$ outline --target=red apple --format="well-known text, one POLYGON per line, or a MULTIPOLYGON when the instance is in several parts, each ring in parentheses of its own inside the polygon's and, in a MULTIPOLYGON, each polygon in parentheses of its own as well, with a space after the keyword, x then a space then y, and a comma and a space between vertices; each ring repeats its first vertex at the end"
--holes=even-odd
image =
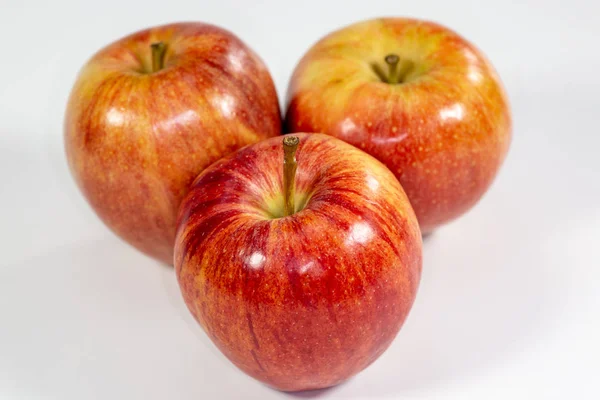
MULTIPOLYGON (((207 168, 195 181, 180 210, 175 249, 175 268, 182 294, 189 309, 218 348, 237 366, 250 375, 278 389, 288 391, 322 388, 337 384, 362 370, 378 358, 390 344, 406 318, 415 297, 421 273, 421 236, 415 215, 399 183, 385 166, 367 154, 334 137, 318 134, 298 134, 297 177, 293 177, 295 165, 291 152, 287 152, 285 175, 282 164, 284 154, 281 138, 273 138, 244 148, 207 168)), ((284 136, 288 146, 294 146, 292 136, 284 136)))
POLYGON ((117 234, 141 251, 166 263, 172 263, 177 209, 194 178, 206 167, 223 156, 245 145, 280 134, 281 124, 277 95, 271 78, 263 62, 238 38, 224 29, 201 23, 182 23, 162 26, 138 32, 112 43, 94 55, 82 69, 72 90, 65 115, 65 147, 70 168, 79 187, 100 218, 117 234))
POLYGON ((290 83, 286 119, 286 130, 290 132, 314 131, 330 134, 364 150, 386 164, 399 180, 407 194, 418 218, 422 232, 427 233, 466 212, 479 200, 489 187, 506 155, 511 137, 511 120, 507 98, 499 78, 491 64, 477 48, 453 31, 434 23, 404 18, 383 18, 358 23, 329 34, 310 49, 297 66, 290 83))

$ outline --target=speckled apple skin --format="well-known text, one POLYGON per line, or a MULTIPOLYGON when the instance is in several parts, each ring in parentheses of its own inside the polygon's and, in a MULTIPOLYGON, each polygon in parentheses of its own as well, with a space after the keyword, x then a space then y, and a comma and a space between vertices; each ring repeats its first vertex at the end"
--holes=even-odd
POLYGON ((263 62, 237 37, 221 28, 201 23, 179 23, 140 31, 115 42, 95 54, 82 69, 72 90, 66 111, 64 133, 67 158, 72 173, 79 187, 100 218, 118 235, 143 252, 168 264, 172 264, 177 209, 193 180, 204 168, 225 155, 245 145, 280 134, 281 120, 277 97, 272 80, 263 62), (167 44, 164 69, 151 74, 151 43, 161 41, 167 44))
POLYGON ((188 308, 220 350, 243 371, 277 389, 291 391, 322 388, 338 384, 362 370, 378 358, 390 344, 402 325, 414 301, 421 273, 421 236, 415 215, 404 192, 392 173, 376 159, 344 142, 327 135, 299 133, 300 143, 297 155, 298 167, 296 181, 297 198, 308 198, 304 209, 282 219, 269 217, 271 208, 282 209, 282 138, 274 138, 249 146, 210 166, 195 181, 180 210, 175 250, 175 267, 179 285, 188 308))
POLYGON ((322 132, 335 136, 364 150, 384 163, 393 171, 405 190, 417 215, 423 233, 427 233, 459 216, 476 204, 491 184, 508 151, 511 135, 511 119, 507 97, 497 74, 490 63, 477 48, 454 32, 435 23, 403 18, 383 18, 358 23, 329 34, 312 47, 302 59, 293 74, 289 88, 285 127, 288 132, 322 132), (403 84, 392 85, 382 82, 370 64, 377 63, 387 70, 384 58, 390 52, 415 63, 415 67, 403 84))

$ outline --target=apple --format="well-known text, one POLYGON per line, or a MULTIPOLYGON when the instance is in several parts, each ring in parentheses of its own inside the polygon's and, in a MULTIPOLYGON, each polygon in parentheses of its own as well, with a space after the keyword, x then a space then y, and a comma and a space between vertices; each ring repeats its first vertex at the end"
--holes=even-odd
POLYGON ((328 35, 315 44, 304 56, 293 73, 288 91, 285 127, 287 132, 322 132, 336 137, 364 150, 388 166, 402 184, 418 218, 421 230, 425 234, 463 214, 478 202, 493 181, 507 153, 511 137, 511 117, 507 97, 496 71, 482 53, 473 45, 451 30, 431 22, 401 18, 383 18, 356 23, 328 35))
POLYGON ((253 377, 279 390, 290 391, 322 388, 338 384, 362 370, 378 358, 391 343, 404 321, 414 301, 421 274, 422 244, 417 220, 406 196, 394 175, 379 161, 347 143, 327 135, 302 134, 269 139, 246 147, 208 167, 196 179, 179 212, 175 249, 175 269, 182 294, 188 308, 218 348, 238 367, 253 377))
POLYGON ((115 233, 143 252, 168 264, 172 264, 177 209, 194 178, 206 167, 223 156, 241 147, 281 133, 281 119, 277 96, 270 74, 258 56, 233 34, 216 26, 200 23, 178 23, 144 30, 118 40, 96 53, 81 70, 70 95, 65 116, 64 133, 66 153, 70 169, 79 187, 97 214, 115 233))

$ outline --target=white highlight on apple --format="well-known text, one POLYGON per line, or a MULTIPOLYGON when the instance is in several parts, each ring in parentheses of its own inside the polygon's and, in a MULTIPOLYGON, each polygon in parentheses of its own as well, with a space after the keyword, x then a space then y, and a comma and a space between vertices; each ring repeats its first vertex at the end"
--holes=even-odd
POLYGON ((161 129, 166 130, 170 130, 178 125, 183 126, 191 124, 195 124, 199 118, 196 112, 192 110, 187 110, 167 120, 160 123, 161 129))
MULTIPOLYGON (((478 83, 482 80, 483 76, 477 66, 472 65, 469 67, 468 78, 474 84, 478 83)), ((477 56, 470 50, 466 49, 464 53, 465 58, 472 64, 477 64, 478 60, 477 56)))
POLYGON ((345 118, 342 122, 340 127, 342 132, 340 133, 344 134, 353 133, 353 132, 356 128, 356 124, 353 122, 351 118, 345 118))
POLYGON ((234 114, 235 101, 236 101, 234 97, 228 94, 224 94, 222 95, 217 95, 212 98, 212 104, 221 111, 222 115, 227 118, 231 118, 234 114))
POLYGON ((254 269, 257 269, 261 267, 264 263, 266 259, 264 255, 262 253, 258 252, 253 252, 247 260, 247 265, 254 269))
POLYGON ((109 110, 106 114, 106 120, 107 118, 109 124, 115 126, 121 126, 125 123, 126 116, 123 112, 118 109, 114 107, 109 109, 109 110))
POLYGON ((376 192, 380 186, 378 181, 375 177, 371 175, 367 175, 366 178, 366 183, 369 188, 374 192, 376 192))
POLYGON ((464 49, 463 53, 465 57, 469 62, 474 63, 478 61, 477 59, 477 55, 470 50, 468 49, 464 49))
POLYGON ((311 261, 299 268, 299 273, 302 274, 306 273, 312 266, 313 268, 314 263, 315 262, 311 261))
POLYGON ((468 78, 472 83, 476 84, 480 82, 482 80, 483 76, 479 71, 479 70, 475 68, 471 68, 468 73, 468 78))
POLYGON ((408 133, 405 132, 395 137, 373 137, 372 140, 375 144, 382 145, 401 143, 404 139, 408 137, 408 133))
POLYGON ((348 236, 346 239, 346 244, 349 245, 357 243, 358 244, 364 244, 372 238, 374 233, 371 227, 368 223, 364 222, 356 222, 351 228, 348 236))
POLYGON ((461 120, 464 115, 464 109, 461 103, 456 103, 451 106, 441 109, 439 113, 440 118, 445 121, 448 120, 461 120))
POLYGON ((244 71, 243 64, 243 60, 244 62, 245 55, 243 51, 233 51, 228 54, 228 58, 230 65, 234 71, 238 72, 242 72, 244 71))

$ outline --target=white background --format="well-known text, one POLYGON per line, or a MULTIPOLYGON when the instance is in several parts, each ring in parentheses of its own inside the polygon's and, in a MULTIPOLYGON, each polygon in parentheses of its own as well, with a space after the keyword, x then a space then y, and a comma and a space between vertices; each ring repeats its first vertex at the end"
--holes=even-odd
POLYGON ((0 0, 0 399, 256 399, 295 398, 360 399, 600 399, 600 99, 599 7, 590 1, 374 1, 151 1, 127 2, 123 0, 37 2, 0 0), (507 88, 513 109, 514 138, 509 156, 495 184, 478 206, 463 218, 439 230, 424 245, 424 274, 418 298, 405 326, 389 350, 376 363, 346 383, 330 390, 292 395, 275 392, 241 373, 219 353, 188 313, 180 297, 173 271, 142 255, 112 235, 95 216, 70 178, 63 153, 62 120, 67 97, 80 66, 99 48, 124 35, 152 25, 183 20, 199 20, 218 24, 236 33, 262 56, 273 74, 282 101, 292 68, 309 46, 328 31, 358 20, 386 15, 405 15, 435 20, 453 28, 484 50, 497 68, 507 88))

